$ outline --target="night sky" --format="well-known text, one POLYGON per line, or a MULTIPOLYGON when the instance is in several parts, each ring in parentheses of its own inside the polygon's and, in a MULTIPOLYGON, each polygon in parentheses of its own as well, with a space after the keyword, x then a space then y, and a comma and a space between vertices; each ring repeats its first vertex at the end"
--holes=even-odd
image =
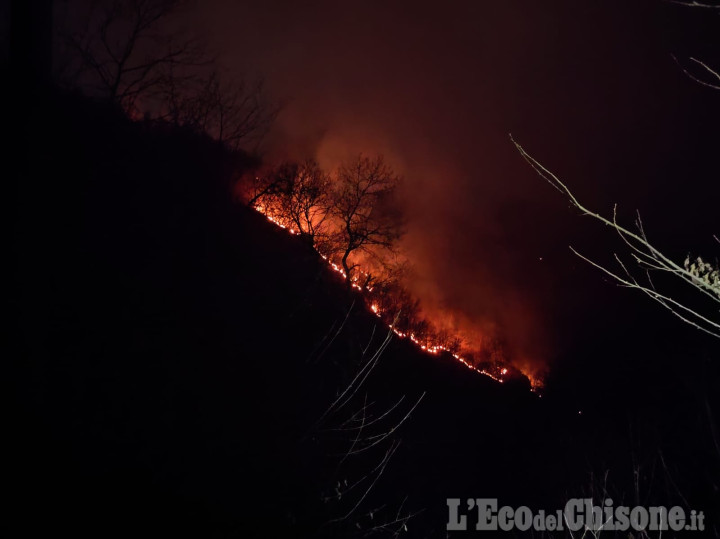
POLYGON ((678 256, 712 247, 712 234, 717 232, 718 163, 715 158, 720 142, 717 127, 720 99, 687 78, 673 58, 701 57, 710 62, 718 57, 717 16, 663 2, 554 1, 550 2, 353 3, 237 2, 213 0, 200 6, 201 20, 229 72, 264 79, 268 91, 284 107, 263 149, 271 159, 314 156, 328 168, 359 152, 384 154, 405 178, 404 203, 409 222, 405 243, 416 271, 410 285, 436 319, 452 320, 471 341, 476 335, 501 334, 517 364, 542 370, 563 352, 563 348, 607 295, 628 294, 614 289, 570 254, 568 244, 603 259, 619 247, 605 229, 580 219, 561 196, 532 172, 510 143, 509 134, 564 180, 586 205, 609 215, 615 202, 630 225, 638 209, 652 238, 678 256))

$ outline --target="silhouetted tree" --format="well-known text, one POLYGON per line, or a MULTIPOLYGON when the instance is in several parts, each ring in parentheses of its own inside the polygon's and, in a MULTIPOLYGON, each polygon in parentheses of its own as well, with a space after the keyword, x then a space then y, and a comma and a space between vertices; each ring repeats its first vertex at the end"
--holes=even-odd
POLYGON ((350 261, 351 256, 361 251, 372 256, 377 256, 376 248, 393 250, 402 234, 402 221, 396 208, 391 203, 400 179, 384 161, 382 157, 370 158, 361 155, 351 162, 344 164, 338 169, 331 211, 333 218, 339 222, 333 240, 339 254, 348 285, 352 282, 353 272, 358 264, 350 261))
POLYGON ((235 84, 223 82, 217 70, 213 70, 208 76, 199 76, 194 79, 173 76, 171 67, 170 74, 163 82, 162 100, 165 111, 162 117, 172 123, 206 133, 235 151, 244 143, 262 138, 266 133, 277 114, 277 109, 269 104, 265 98, 261 82, 250 83, 242 79, 235 84))
POLYGON ((363 289, 369 292, 376 289, 380 290, 389 285, 395 285, 407 274, 408 268, 407 262, 403 260, 398 260, 394 257, 376 257, 372 260, 365 260, 363 265, 362 274, 356 283, 363 289))
POLYGON ((293 228, 307 239, 312 246, 320 241, 319 250, 323 251, 328 238, 328 221, 332 201, 330 196, 331 190, 331 177, 322 170, 314 160, 306 160, 296 166, 294 175, 291 179, 286 190, 280 194, 277 206, 279 215, 287 221, 287 225, 293 228))
POLYGON ((442 347, 451 353, 456 354, 460 352, 462 348, 463 342, 461 338, 445 328, 442 328, 436 333, 435 338, 436 344, 442 347))
POLYGON ((289 192, 296 176, 298 171, 298 164, 290 162, 285 162, 264 171, 252 175, 246 183, 248 206, 276 219, 276 214, 279 209, 279 200, 289 192))
POLYGON ((160 91, 170 72, 176 77, 194 77, 186 69, 209 64, 210 59, 198 41, 182 32, 172 30, 172 19, 184 2, 180 0, 109 0, 94 3, 87 15, 84 28, 71 34, 68 38, 70 47, 78 56, 77 75, 84 85, 117 102, 128 112, 133 111, 139 98, 143 96, 154 96, 160 91))

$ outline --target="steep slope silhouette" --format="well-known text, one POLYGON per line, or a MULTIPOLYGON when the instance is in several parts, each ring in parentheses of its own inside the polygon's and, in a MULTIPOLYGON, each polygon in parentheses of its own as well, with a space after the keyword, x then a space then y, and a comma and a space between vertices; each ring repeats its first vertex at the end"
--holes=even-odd
POLYGON ((420 353, 411 343, 393 338, 362 302, 310 247, 231 199, 233 181, 257 162, 252 156, 230 153, 207 137, 157 124, 129 122, 118 110, 74 96, 50 93, 37 103, 18 128, 17 200, 12 251, 15 275, 9 304, 15 315, 12 336, 16 351, 10 435, 12 454, 6 487, 12 496, 6 528, 26 536, 69 530, 76 536, 327 537, 357 536, 386 523, 377 533, 391 532, 395 515, 415 515, 407 523, 409 536, 430 537, 444 534, 448 497, 498 497, 506 504, 563 507, 569 485, 578 485, 584 475, 586 452, 597 432, 584 426, 575 408, 532 394, 524 380, 501 384, 473 373, 450 358, 420 353))

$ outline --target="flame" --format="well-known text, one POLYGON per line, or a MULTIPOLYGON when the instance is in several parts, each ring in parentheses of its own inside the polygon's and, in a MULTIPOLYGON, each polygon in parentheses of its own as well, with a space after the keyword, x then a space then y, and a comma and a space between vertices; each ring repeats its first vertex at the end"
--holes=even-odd
MULTIPOLYGON (((508 368, 502 368, 495 374, 483 368, 479 368, 457 353, 453 352, 444 346, 420 340, 414 333, 402 332, 391 324, 387 325, 399 338, 409 340, 421 350, 432 355, 438 355, 442 353, 447 353, 470 370, 485 376, 499 383, 504 383, 503 377, 509 373, 508 368)), ((279 218, 272 215, 262 203, 254 205, 255 210, 265 216, 267 220, 293 235, 300 234, 294 228, 284 225, 279 218)), ((327 262, 329 267, 345 279, 347 278, 345 271, 337 264, 321 253, 318 254, 327 262)), ((358 284, 360 280, 356 274, 351 280, 351 287, 361 292, 372 291, 372 287, 364 288, 358 284)), ((382 313, 377 303, 372 303, 369 308, 377 317, 382 319, 382 313)), ((536 392, 541 385, 540 381, 530 377, 531 385, 531 391, 536 392)), ((368 277, 367 273, 358 268, 358 274, 368 277)))

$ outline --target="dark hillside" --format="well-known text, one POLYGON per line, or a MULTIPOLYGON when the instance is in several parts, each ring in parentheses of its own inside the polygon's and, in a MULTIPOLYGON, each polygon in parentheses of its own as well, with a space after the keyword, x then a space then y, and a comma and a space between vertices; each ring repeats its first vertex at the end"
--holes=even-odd
MULTIPOLYGON (((360 297, 352 297, 313 251, 229 198, 233 176, 252 159, 230 154, 201 136, 128 121, 110 107, 56 95, 34 111, 23 131, 16 228, 16 277, 13 300, 18 322, 14 336, 20 366, 14 424, 20 442, 13 472, 15 525, 41 530, 73 529, 77 533, 189 530, 208 535, 261 524, 265 516, 286 526, 299 505, 319 502, 321 488, 334 479, 321 460, 327 451, 303 440, 342 386, 352 379, 360 363, 358 353, 375 330, 371 347, 376 348, 388 333, 366 309, 360 297), (298 465, 297 458, 308 458, 310 466, 298 465), (283 499, 289 507, 275 507, 283 499)), ((432 503, 444 508, 444 499, 422 499, 445 490, 435 479, 484 472, 487 462, 502 462, 510 473, 519 473, 500 446, 468 444, 481 429, 493 437, 509 429, 516 414, 527 414, 536 399, 523 387, 506 390, 447 359, 428 358, 406 343, 392 341, 362 391, 393 403, 404 394, 414 401, 426 390, 427 397, 396 437, 409 437, 387 473, 403 486, 379 483, 376 492, 392 496, 432 485, 432 490, 409 501, 416 508, 432 503)), ((322 512, 308 512, 309 527, 321 523, 322 512)), ((525 473, 532 469, 529 460, 521 466, 525 473)), ((516 444, 526 434, 517 429, 516 444)))
POLYGON ((411 536, 444 536, 447 496, 500 497, 504 503, 559 508, 587 471, 586 450, 592 434, 574 408, 551 398, 538 399, 521 380, 502 385, 472 372, 450 358, 434 358, 395 338, 375 357, 387 331, 311 249, 230 198, 231 185, 238 173, 254 165, 252 157, 229 153, 205 137, 156 125, 129 122, 116 110, 70 96, 53 96, 34 109, 20 131, 17 215, 14 228, 15 272, 10 305, 17 321, 12 333, 18 372, 11 406, 9 478, 4 482, 12 498, 4 525, 14 531, 6 537, 30 537, 67 532, 77 537, 144 536, 240 537, 349 536, 378 523, 367 512, 386 505, 390 515, 402 510, 421 511, 408 525, 411 536), (344 459, 353 436, 336 429, 356 425, 364 406, 377 417, 404 398, 389 417, 381 444, 344 459), (355 511, 356 490, 342 500, 322 500, 337 485, 366 476, 390 453, 393 459, 355 511), (344 407, 324 414, 374 356, 378 365, 344 407), (422 395, 416 410, 402 421, 422 395))

